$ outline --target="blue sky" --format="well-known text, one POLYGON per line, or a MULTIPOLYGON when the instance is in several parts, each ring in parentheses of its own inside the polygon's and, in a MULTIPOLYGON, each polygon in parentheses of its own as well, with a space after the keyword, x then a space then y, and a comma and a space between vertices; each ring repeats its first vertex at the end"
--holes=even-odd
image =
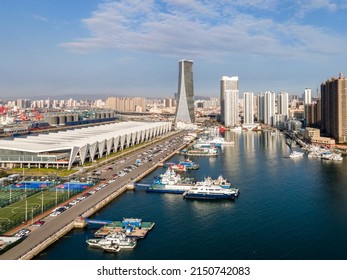
POLYGON ((9 0, 0 0, 0 55, 0 99, 15 97, 29 98, 33 96, 52 97, 59 95, 111 95, 157 97, 171 96, 177 91, 178 75, 178 60, 189 59, 194 61, 194 81, 195 95, 219 97, 219 81, 222 76, 239 76, 240 93, 252 90, 255 94, 268 90, 301 94, 307 86, 315 93, 321 82, 342 72, 347 74, 347 0, 198 0, 9 0))

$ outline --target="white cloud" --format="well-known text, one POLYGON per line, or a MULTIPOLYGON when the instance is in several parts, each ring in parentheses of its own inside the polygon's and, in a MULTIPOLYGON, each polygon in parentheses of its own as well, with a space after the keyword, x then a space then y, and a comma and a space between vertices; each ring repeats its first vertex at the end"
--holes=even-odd
MULTIPOLYGON (((184 56, 196 56, 213 57, 234 54, 265 55, 296 58, 303 57, 313 54, 338 53, 344 52, 347 45, 346 39, 341 36, 336 36, 327 30, 309 25, 303 25, 293 22, 279 22, 271 18, 271 12, 268 17, 242 13, 237 9, 241 7, 245 8, 249 7, 271 11, 279 5, 279 1, 271 0, 250 0, 222 1, 218 2, 210 0, 201 1, 195 0, 165 0, 161 1, 147 0, 135 0, 131 1, 122 0, 118 1, 111 1, 101 4, 91 17, 82 21, 91 34, 89 38, 81 38, 60 45, 72 51, 85 52, 92 51, 96 49, 109 48, 157 53, 165 55, 184 56)), ((310 0, 304 2, 301 10, 305 12, 314 9, 325 8, 333 10, 337 7, 330 0, 310 0)))
POLYGON ((49 20, 47 18, 40 15, 33 14, 31 17, 36 20, 41 21, 47 22, 49 20))
POLYGON ((298 14, 300 17, 304 17, 307 13, 312 11, 317 10, 323 9, 332 12, 336 11, 338 4, 337 5, 336 1, 328 0, 308 0, 302 1, 299 0, 298 5, 299 5, 299 9, 298 14))

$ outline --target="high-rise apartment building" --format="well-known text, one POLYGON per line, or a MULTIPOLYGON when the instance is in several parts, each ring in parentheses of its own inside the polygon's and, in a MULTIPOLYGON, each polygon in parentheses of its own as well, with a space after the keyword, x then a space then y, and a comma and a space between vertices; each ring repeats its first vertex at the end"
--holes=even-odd
POLYGON ((304 91, 303 97, 304 105, 309 104, 313 103, 312 102, 312 93, 311 88, 306 88, 304 91))
POLYGON ((179 63, 179 68, 178 89, 177 102, 176 109, 175 122, 193 123, 195 122, 194 101, 193 73, 193 61, 187 60, 180 60, 179 63))
POLYGON ((259 93, 257 96, 257 118, 258 122, 264 123, 264 95, 263 93, 259 93))
POLYGON ((239 124, 239 91, 237 90, 226 90, 224 96, 224 125, 227 127, 231 127, 238 126, 239 124))
POLYGON ((288 117, 288 93, 284 92, 280 92, 278 95, 277 104, 277 113, 288 117))
POLYGON ((226 126, 234 126, 239 124, 238 115, 239 117, 239 107, 238 105, 239 95, 238 76, 232 77, 222 76, 220 83, 220 94, 221 116, 221 122, 226 126))
POLYGON ((334 138, 337 143, 347 143, 347 78, 343 78, 342 74, 340 72, 339 78, 332 78, 321 84, 321 129, 324 134, 333 138, 334 138))
POLYGON ((273 125, 273 118, 276 112, 276 97, 275 92, 267 91, 264 94, 264 123, 269 125, 273 125))
POLYGON ((244 102, 243 111, 244 121, 243 119, 244 124, 253 124, 254 122, 254 115, 253 96, 253 92, 244 92, 244 96, 243 101, 244 102))
POLYGON ((321 100, 317 98, 316 102, 312 102, 311 104, 307 104, 305 107, 305 112, 306 126, 313 127, 320 127, 321 119, 321 100))
POLYGON ((304 91, 303 95, 304 111, 304 117, 306 120, 307 109, 308 111, 308 105, 311 104, 312 104, 312 95, 311 88, 306 88, 304 91))

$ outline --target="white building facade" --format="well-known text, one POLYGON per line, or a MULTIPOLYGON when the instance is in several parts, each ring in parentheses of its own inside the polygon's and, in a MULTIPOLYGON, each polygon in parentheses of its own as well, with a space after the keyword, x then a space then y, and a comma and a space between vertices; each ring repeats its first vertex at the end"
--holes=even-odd
POLYGON ((222 76, 220 83, 220 90, 221 112, 221 122, 227 127, 239 125, 239 97, 238 76, 232 77, 222 76))
POLYGON ((254 115, 253 96, 253 92, 244 92, 243 103, 243 108, 244 124, 253 124, 254 122, 254 115))
POLYGON ((273 118, 276 113, 276 97, 275 92, 270 91, 266 91, 264 94, 264 123, 272 126, 273 124, 273 118))

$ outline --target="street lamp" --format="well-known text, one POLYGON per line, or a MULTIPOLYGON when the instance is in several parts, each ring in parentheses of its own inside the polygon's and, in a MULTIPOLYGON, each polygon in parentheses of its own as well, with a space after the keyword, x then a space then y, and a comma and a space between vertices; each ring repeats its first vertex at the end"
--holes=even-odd
POLYGON ((34 207, 31 207, 31 225, 33 225, 33 211, 34 207))
POLYGON ((27 207, 28 208, 27 200, 26 198, 25 209, 25 221, 27 221, 28 217, 27 209, 28 211, 27 207))
POLYGON ((42 192, 41 205, 41 211, 43 214, 44 210, 44 203, 43 194, 43 190, 42 192))

